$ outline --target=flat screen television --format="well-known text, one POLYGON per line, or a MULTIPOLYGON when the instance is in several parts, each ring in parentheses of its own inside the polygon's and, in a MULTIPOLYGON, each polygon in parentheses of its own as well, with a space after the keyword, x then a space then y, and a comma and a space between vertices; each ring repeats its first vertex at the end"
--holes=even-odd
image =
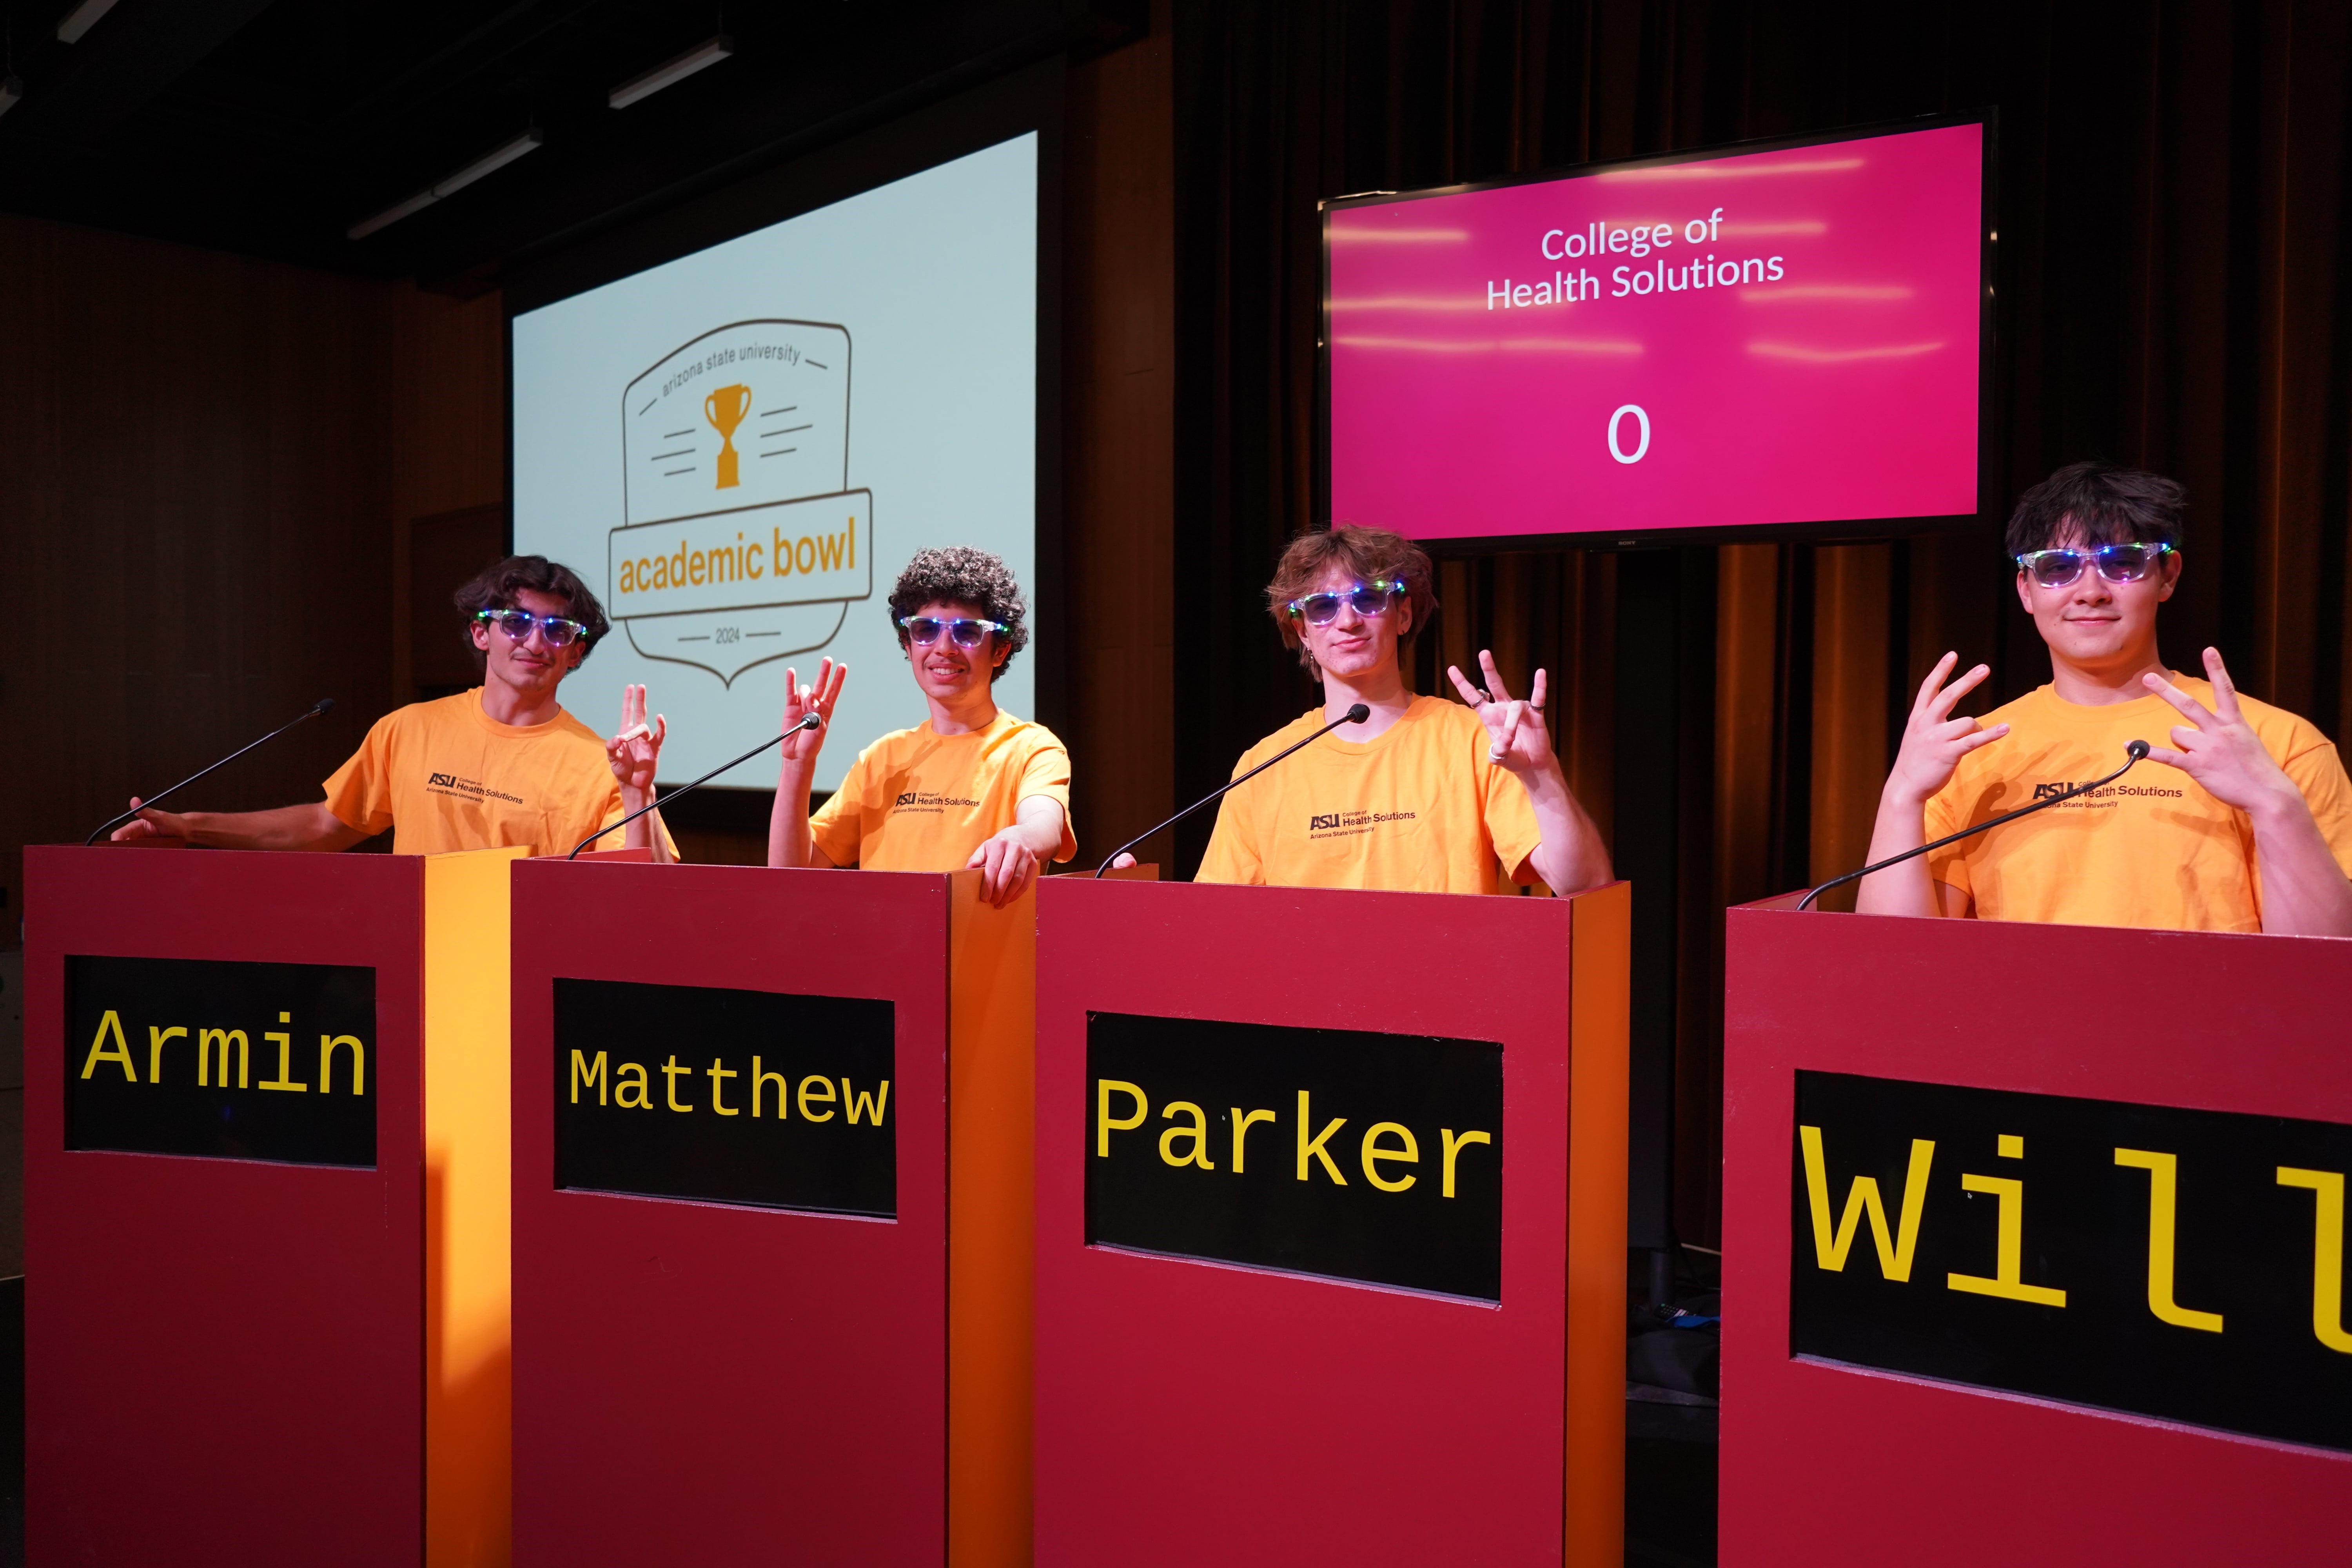
POLYGON ((1509 546, 1542 542, 1619 545, 1762 536, 1867 537, 1971 524, 1988 509, 1983 449, 1991 347, 1991 118, 1974 113, 1873 130, 1633 160, 1496 183, 1349 197, 1324 204, 1324 391, 1329 522, 1388 527, 1424 542, 1509 546))

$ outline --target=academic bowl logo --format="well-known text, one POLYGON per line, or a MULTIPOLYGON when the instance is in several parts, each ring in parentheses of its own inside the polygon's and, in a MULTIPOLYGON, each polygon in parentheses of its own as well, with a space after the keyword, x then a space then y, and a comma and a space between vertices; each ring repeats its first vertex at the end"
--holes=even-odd
POLYGON ((640 655, 709 669, 726 685, 756 665, 824 647, 837 635, 851 604, 872 595, 872 492, 846 488, 851 342, 842 325, 776 319, 730 323, 688 341, 626 385, 623 400, 624 522, 609 533, 607 610, 640 655))

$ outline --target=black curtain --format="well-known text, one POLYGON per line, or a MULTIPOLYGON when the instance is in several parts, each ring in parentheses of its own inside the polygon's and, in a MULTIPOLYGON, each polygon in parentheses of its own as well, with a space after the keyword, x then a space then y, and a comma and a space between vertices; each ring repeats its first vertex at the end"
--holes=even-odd
MULTIPOLYGON (((2192 496, 2183 590, 2166 613, 2166 655, 2179 668, 2215 643, 2245 687, 2341 734, 2346 723, 2346 534, 2352 497, 2352 312, 2345 309, 2352 6, 2319 3, 2023 4, 1513 3, 1509 0, 1177 0, 1178 589, 1185 658, 1178 699, 1179 799, 1213 788, 1243 749, 1315 700, 1262 613, 1258 594, 1285 541, 1320 515, 1315 461, 1319 197, 1482 179, 1603 159, 1990 106, 2000 112, 1994 509, 2062 462, 2099 456, 2179 477, 2192 496)), ((1419 652, 1420 677, 1482 645, 1548 666, 1575 696, 1559 728, 1572 782, 1608 827, 1622 744, 1676 736, 1672 990, 1673 1222, 1685 1239, 1717 1239, 1722 907, 1842 870, 1858 856, 1910 689, 1945 647, 1994 663, 1986 707, 2048 679, 1990 530, 1904 542, 1680 550, 1669 583, 1606 556, 1548 551, 1448 565, 1439 628, 1419 652), (1615 712, 1612 660, 1623 579, 1643 583, 1640 605, 1672 603, 1678 667, 1715 672, 1682 685, 1672 712, 1615 712)), ((1985 997, 2000 977, 1955 975, 1949 1006, 1985 997)), ((1196 865, 1210 825, 1203 813, 1181 841, 1180 869, 1196 865)))

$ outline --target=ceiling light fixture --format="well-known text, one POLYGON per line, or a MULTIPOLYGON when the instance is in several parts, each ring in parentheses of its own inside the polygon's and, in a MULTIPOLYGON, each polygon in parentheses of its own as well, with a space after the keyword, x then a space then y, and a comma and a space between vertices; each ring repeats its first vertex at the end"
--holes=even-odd
POLYGON ((720 34, 660 66, 612 89, 608 96, 609 106, 615 110, 625 108, 731 56, 735 48, 729 35, 720 34))
POLYGON ((81 0, 58 24, 56 35, 58 39, 68 44, 76 43, 113 7, 117 0, 81 0))
POLYGON ((404 201, 347 229, 348 239, 359 240, 446 197, 543 145, 544 134, 535 126, 518 138, 475 161, 404 201))

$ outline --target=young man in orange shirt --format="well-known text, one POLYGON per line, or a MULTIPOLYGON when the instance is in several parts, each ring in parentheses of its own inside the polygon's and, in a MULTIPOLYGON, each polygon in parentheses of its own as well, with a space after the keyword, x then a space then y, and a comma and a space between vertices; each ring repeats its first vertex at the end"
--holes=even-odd
MULTIPOLYGON (((646 727, 644 687, 625 687, 621 734, 606 742, 559 705, 557 689, 609 628, 594 595, 572 570, 539 556, 516 556, 481 573, 455 595, 485 678, 478 689, 394 710, 373 725, 360 750, 326 782, 323 802, 246 813, 145 811, 112 836, 118 841, 152 836, 227 848, 333 851, 393 828, 394 854, 421 854, 527 845, 538 855, 559 855, 649 801, 666 724, 657 715, 646 727)), ((656 860, 675 860, 675 849, 656 811, 593 847, 650 847, 656 860)))
POLYGON ((1301 535, 1285 552, 1266 596, 1278 630, 1324 687, 1324 704, 1256 744, 1235 765, 1238 775, 1343 715, 1358 701, 1371 709, 1369 720, 1325 737, 1224 797, 1198 881, 1468 893, 1497 891, 1502 879, 1572 895, 1611 880, 1609 853, 1567 784, 1542 716, 1547 676, 1538 669, 1527 701, 1509 697, 1490 653, 1481 652, 1484 689, 1448 668, 1465 705, 1412 693, 1403 680, 1400 647, 1436 610, 1429 556, 1408 540, 1386 530, 1350 527, 1301 535))
POLYGON ((2007 530, 2006 547, 2017 563, 2016 593, 2051 651, 2052 682, 1979 720, 1950 717, 1955 702, 1989 675, 1983 664, 1945 686, 1958 656, 1947 653, 1921 686, 1881 802, 1868 858, 1874 862, 2114 771, 2130 741, 2170 738, 2121 782, 1863 879, 1856 905, 1864 912, 2283 934, 2352 935, 2352 784, 2334 745, 2305 719, 2235 692, 2217 649, 2203 650, 2207 681, 2170 675, 2158 658, 2156 619, 2180 576, 2181 487, 2158 476, 2097 463, 2075 463, 2024 493, 2007 530))
POLYGON ((887 605, 929 714, 926 723, 887 734, 864 749, 827 803, 812 818, 808 807, 814 769, 847 670, 824 659, 814 684, 803 687, 788 668, 783 725, 788 729, 814 710, 827 726, 786 740, 771 826, 770 867, 842 867, 908 871, 982 870, 982 896, 1000 908, 1021 897, 1046 861, 1066 861, 1076 851, 1069 816, 1070 763, 1066 748, 1046 728, 1002 711, 992 700, 992 682, 1027 641, 1024 601, 1008 567, 993 553, 964 546, 920 551, 898 577, 887 605))

